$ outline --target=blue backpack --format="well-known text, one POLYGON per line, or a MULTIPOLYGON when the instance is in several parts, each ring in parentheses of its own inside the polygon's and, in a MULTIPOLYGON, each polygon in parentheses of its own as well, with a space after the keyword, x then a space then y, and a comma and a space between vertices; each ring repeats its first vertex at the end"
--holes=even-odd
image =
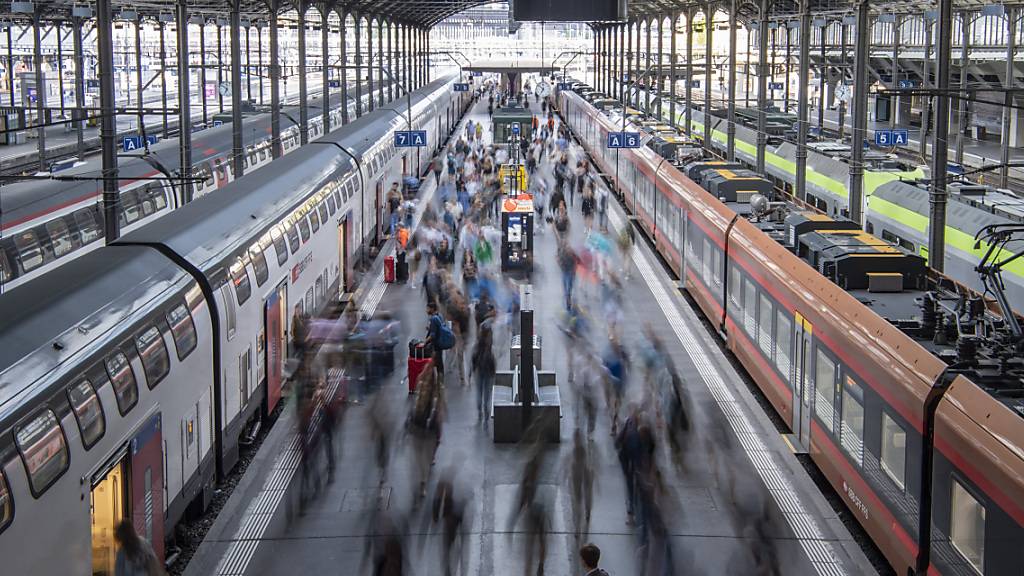
POLYGON ((455 346, 455 336, 448 324, 438 317, 440 328, 438 331, 437 341, 434 343, 437 348, 441 350, 448 350, 455 346))

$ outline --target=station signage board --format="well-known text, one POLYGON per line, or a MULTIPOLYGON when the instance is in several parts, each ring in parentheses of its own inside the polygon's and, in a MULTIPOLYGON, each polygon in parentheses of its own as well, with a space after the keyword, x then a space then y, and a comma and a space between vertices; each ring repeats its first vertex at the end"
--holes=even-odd
POLYGON ((693 88, 700 88, 701 84, 701 80, 691 80, 690 83, 690 87, 693 88))
POLYGON ((412 131, 396 131, 394 134, 394 146, 397 148, 422 147, 427 146, 427 132, 424 130, 414 130, 412 131))
POLYGON ((875 145, 881 147, 904 146, 909 144, 909 137, 908 130, 904 129, 897 129, 893 130, 875 130, 875 145))
POLYGON ((557 89, 561 91, 564 90, 570 90, 571 88, 569 83, 565 83, 563 82, 557 84, 557 89))
POLYGON ((610 149, 633 148, 640 148, 640 134, 636 132, 609 132, 607 140, 607 148, 610 149))
POLYGON ((471 76, 474 77, 481 77, 483 76, 483 72, 481 71, 471 71, 471 76))
POLYGON ((784 90, 784 83, 780 82, 773 82, 769 83, 769 90, 784 90))
POLYGON ((468 92, 469 90, 469 84, 467 83, 455 83, 454 86, 454 91, 457 92, 468 92))
POLYGON ((328 83, 328 87, 331 88, 340 88, 341 86, 340 80, 329 80, 328 83))
POLYGON ((911 89, 916 88, 917 84, 916 81, 908 79, 898 80, 898 89, 911 89))
POLYGON ((512 134, 517 136, 521 134, 521 124, 518 122, 513 122, 511 125, 511 132, 512 134))
MULTIPOLYGON (((122 138, 122 147, 123 151, 129 151, 138 150, 143 148, 143 141, 141 136, 130 136, 122 138)), ((156 135, 146 135, 146 141, 149 145, 153 145, 157 143, 158 139, 156 135)))

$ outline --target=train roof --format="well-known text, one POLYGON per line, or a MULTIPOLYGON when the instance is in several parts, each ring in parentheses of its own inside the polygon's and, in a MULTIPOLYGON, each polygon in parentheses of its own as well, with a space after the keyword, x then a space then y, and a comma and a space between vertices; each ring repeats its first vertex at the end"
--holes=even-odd
MULTIPOLYGON (((1024 222, 1024 199, 984 186, 950 186, 947 207, 947 225, 974 234, 983 227, 990 224, 1017 223, 1024 222)), ((930 214, 929 193, 926 187, 905 181, 892 181, 878 187, 872 195, 925 216, 930 214)))
POLYGON ((10 291, 0 298, 0 317, 5 319, 0 325, 0 420, 5 419, 28 399, 45 392, 36 385, 40 378, 67 363, 82 351, 96 344, 107 333, 123 325, 146 308, 148 303, 172 290, 179 290, 190 278, 166 258, 150 248, 129 246, 109 246, 90 252, 43 276, 10 291))
MULTIPOLYGON (((94 197, 98 200, 102 190, 102 184, 98 181, 81 181, 41 180, 36 179, 22 181, 0 186, 0 201, 4 207, 0 215, 0 230, 41 216, 51 211, 94 197)), ((232 131, 230 123, 192 133, 193 164, 197 165, 207 158, 224 151, 230 151, 232 144, 232 131)), ((181 165, 177 137, 159 141, 150 148, 150 157, 171 172, 177 171, 181 165)), ((266 113, 243 117, 243 145, 250 145, 270 134, 270 114, 266 113)), ((143 177, 156 171, 151 164, 135 156, 121 155, 118 160, 119 178, 143 177)), ((56 173, 55 176, 98 177, 101 175, 100 156, 96 154, 91 156, 80 166, 56 173)), ((297 111, 297 107, 284 108, 285 115, 297 111)))

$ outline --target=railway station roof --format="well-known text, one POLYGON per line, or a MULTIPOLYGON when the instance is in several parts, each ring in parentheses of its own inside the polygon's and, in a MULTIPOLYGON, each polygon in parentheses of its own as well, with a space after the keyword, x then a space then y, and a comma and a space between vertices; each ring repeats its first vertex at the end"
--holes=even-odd
MULTIPOLYGON (((417 26, 430 27, 466 9, 491 3, 492 0, 204 0, 187 0, 189 13, 209 16, 226 15, 235 1, 239 2, 240 12, 252 21, 268 16, 273 5, 280 13, 297 9, 300 3, 312 10, 326 9, 340 12, 381 15, 394 21, 417 26)), ((649 19, 677 12, 684 13, 689 9, 702 10, 708 3, 702 0, 628 0, 627 14, 631 21, 649 19)), ((156 17, 163 13, 173 12, 177 0, 112 0, 115 15, 123 8, 131 8, 144 17, 156 17)), ((57 0, 34 0, 34 7, 44 21, 70 18, 72 7, 78 4, 94 5, 94 1, 57 0)), ((872 12, 919 14, 926 11, 921 2, 912 0, 887 0, 872 4, 872 12)), ((812 14, 819 15, 851 13, 855 6, 855 0, 810 0, 812 14)), ((774 18, 798 15, 800 0, 771 0, 770 9, 774 18)), ((740 20, 752 21, 759 17, 759 0, 744 0, 739 7, 740 20)), ((12 12, 10 1, 0 0, 0 20, 28 20, 32 15, 12 12)), ((954 0, 954 10, 980 9, 991 0, 954 0)), ((715 2, 723 10, 728 1, 719 0, 715 2)))

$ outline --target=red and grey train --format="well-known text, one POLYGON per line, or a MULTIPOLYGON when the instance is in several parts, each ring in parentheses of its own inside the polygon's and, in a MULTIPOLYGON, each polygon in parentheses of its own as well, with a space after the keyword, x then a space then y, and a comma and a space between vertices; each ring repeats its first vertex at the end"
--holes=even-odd
POLYGON ((604 148, 608 133, 622 128, 574 92, 559 91, 560 112, 650 239, 699 307, 793 433, 794 443, 805 449, 898 574, 1019 574, 1024 563, 1024 402, 1024 365, 1019 342, 1006 341, 998 319, 980 299, 946 290, 943 280, 925 272, 923 261, 819 214, 794 212, 794 220, 770 223, 751 213, 751 204, 708 192, 683 171, 648 148, 615 151, 604 148))
POLYGON ((218 479, 233 468, 245 429, 270 415, 281 400, 290 321, 296 311, 316 311, 341 292, 353 289, 352 264, 362 243, 382 235, 385 224, 384 190, 404 174, 422 174, 469 104, 469 97, 452 91, 453 76, 434 81, 411 95, 366 115, 275 162, 272 167, 249 174, 49 273, 14 289, 0 299, 0 481, 0 549, 6 574, 112 574, 115 550, 112 533, 117 522, 127 517, 164 559, 164 544, 182 518, 206 508, 218 479), (392 131, 405 128, 410 103, 414 128, 427 131, 426 148, 395 149, 392 131))

